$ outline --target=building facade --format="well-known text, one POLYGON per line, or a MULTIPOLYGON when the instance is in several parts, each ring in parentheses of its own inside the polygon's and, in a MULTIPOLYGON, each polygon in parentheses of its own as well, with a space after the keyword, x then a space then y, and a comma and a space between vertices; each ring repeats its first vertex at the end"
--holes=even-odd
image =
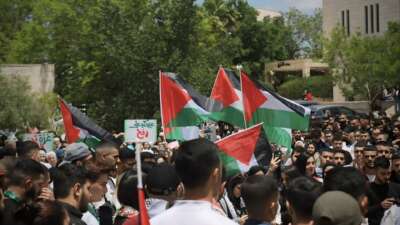
POLYGON ((323 0, 323 7, 322 11, 323 15, 323 30, 325 35, 328 36, 333 29, 337 26, 342 26, 348 35, 356 34, 367 35, 382 35, 387 31, 389 22, 400 22, 400 0, 323 0))
POLYGON ((55 84, 55 68, 54 64, 2 64, 0 67, 0 75, 7 76, 16 76, 21 78, 27 82, 31 88, 31 92, 43 94, 45 93, 52 92, 54 88, 55 84))

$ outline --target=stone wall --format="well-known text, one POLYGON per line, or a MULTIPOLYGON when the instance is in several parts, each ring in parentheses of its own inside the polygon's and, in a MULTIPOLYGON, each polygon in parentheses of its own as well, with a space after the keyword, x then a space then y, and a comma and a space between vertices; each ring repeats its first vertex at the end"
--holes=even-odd
POLYGON ((39 93, 43 94, 44 93, 52 92, 54 88, 55 84, 55 68, 54 64, 4 64, 0 66, 0 74, 6 76, 16 76, 20 77, 24 80, 26 80, 31 87, 32 92, 39 93))

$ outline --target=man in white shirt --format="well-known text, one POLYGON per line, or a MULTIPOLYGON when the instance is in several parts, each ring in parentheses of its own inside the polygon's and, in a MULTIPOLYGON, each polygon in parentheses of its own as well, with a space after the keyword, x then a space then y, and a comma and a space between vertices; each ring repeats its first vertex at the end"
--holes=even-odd
POLYGON ((198 139, 182 143, 176 156, 175 165, 176 170, 185 188, 185 195, 184 200, 180 200, 175 202, 174 206, 150 220, 150 224, 155 225, 185 225, 189 224, 194 225, 234 225, 235 223, 219 213, 212 205, 214 199, 218 196, 221 183, 222 169, 221 161, 218 156, 218 147, 213 143, 205 139, 198 139))

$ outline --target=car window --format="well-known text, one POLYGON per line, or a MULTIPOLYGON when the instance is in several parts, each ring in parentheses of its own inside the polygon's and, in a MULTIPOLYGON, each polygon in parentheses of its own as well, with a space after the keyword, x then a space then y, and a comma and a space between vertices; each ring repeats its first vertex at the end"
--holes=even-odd
POLYGON ((338 107, 339 113, 339 114, 343 113, 347 115, 348 116, 353 116, 354 114, 355 113, 351 110, 346 108, 340 107, 339 109, 338 107))

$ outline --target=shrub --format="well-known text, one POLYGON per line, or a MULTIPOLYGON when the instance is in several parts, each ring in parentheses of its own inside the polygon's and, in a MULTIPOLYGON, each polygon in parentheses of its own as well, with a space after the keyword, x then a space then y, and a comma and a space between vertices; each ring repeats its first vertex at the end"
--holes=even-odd
POLYGON ((306 90, 310 90, 314 97, 323 98, 332 98, 333 94, 333 80, 331 76, 315 76, 307 78, 298 78, 288 81, 284 83, 278 87, 278 92, 283 96, 292 99, 303 99, 304 91, 306 90))

